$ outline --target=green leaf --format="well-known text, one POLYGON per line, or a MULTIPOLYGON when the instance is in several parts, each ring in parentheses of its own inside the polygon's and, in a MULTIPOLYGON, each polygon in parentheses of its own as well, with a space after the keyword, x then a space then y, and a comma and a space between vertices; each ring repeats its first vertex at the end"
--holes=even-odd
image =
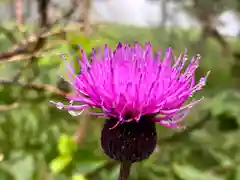
POLYGON ((72 180, 86 180, 86 178, 81 174, 77 174, 79 175, 74 175, 72 176, 72 180))
POLYGON ((215 175, 214 175, 210 173, 201 171, 197 169, 192 166, 186 165, 173 164, 173 170, 177 176, 183 180, 221 180, 220 178, 215 175))
POLYGON ((117 166, 114 168, 113 169, 109 175, 108 179, 110 180, 114 180, 118 178, 120 169, 120 166, 117 166))
POLYGON ((91 172, 99 168, 105 164, 105 161, 97 161, 95 162, 89 162, 81 163, 77 163, 77 167, 75 171, 74 172, 81 174, 83 174, 91 172))
POLYGON ((240 105, 239 100, 239 93, 237 93, 231 90, 229 90, 221 93, 219 93, 213 98, 207 98, 205 99, 203 104, 204 108, 205 109, 209 110, 210 109, 213 115, 216 116, 221 114, 222 112, 227 111, 231 112, 231 113, 237 117, 240 115, 239 106, 240 105))
MULTIPOLYGON (((62 47, 62 53, 64 53, 66 61, 71 65, 75 73, 77 73, 79 72, 81 68, 79 63, 78 62, 77 57, 81 59, 81 54, 78 48, 76 48, 79 44, 84 51, 86 55, 89 55, 91 53, 92 49, 93 48, 100 45, 101 41, 99 40, 93 39, 95 38, 85 36, 83 33, 75 32, 70 32, 68 33, 67 34, 67 38, 70 43, 67 45, 63 45, 62 47)), ((68 72, 66 64, 64 61, 60 61, 62 62, 60 65, 59 71, 63 77, 67 80, 71 80, 72 77, 68 77, 73 75, 65 73, 68 72)), ((61 49, 59 50, 60 52, 61 50, 61 49)))
POLYGON ((16 180, 31 179, 32 176, 34 172, 34 161, 32 156, 27 156, 25 157, 20 159, 15 162, 11 165, 9 166, 10 170, 14 176, 16 180))
POLYGON ((236 166, 234 167, 236 168, 231 168, 227 169, 226 167, 226 169, 228 173, 225 179, 228 180, 239 180, 240 178, 240 166, 238 165, 236 166))
POLYGON ((38 61, 40 65, 51 65, 51 66, 55 64, 58 64, 62 62, 62 60, 60 56, 61 54, 68 55, 70 54, 70 46, 67 44, 60 44, 62 45, 58 45, 55 49, 52 50, 50 54, 47 54, 41 57, 40 57, 38 61))
POLYGON ((221 165, 222 166, 232 166, 233 164, 233 160, 227 156, 228 155, 222 153, 218 151, 215 151, 211 149, 208 150, 211 154, 221 165))
POLYGON ((239 164, 236 168, 236 177, 235 175, 236 180, 239 179, 240 179, 240 166, 239 164))
POLYGON ((77 145, 72 138, 73 137, 68 136, 63 134, 62 136, 61 134, 58 144, 58 150, 61 155, 73 155, 71 154, 77 150, 77 145))
POLYGON ((97 46, 101 44, 100 43, 101 41, 84 35, 84 33, 74 32, 70 32, 67 34, 67 38, 71 43, 73 45, 80 45, 86 53, 89 53, 93 50, 91 49, 97 46))
POLYGON ((67 174, 60 173, 60 174, 55 175, 53 179, 51 180, 70 180, 69 176, 65 175, 67 174))
POLYGON ((50 168, 53 174, 55 174, 55 175, 59 173, 71 162, 72 158, 71 156, 60 156, 56 158, 50 163, 50 168))

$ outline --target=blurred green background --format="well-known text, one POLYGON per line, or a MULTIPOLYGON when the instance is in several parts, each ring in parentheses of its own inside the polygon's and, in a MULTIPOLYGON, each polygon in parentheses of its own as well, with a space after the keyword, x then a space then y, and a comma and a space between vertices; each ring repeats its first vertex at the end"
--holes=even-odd
MULTIPOLYGON (((64 53, 70 58, 79 55, 77 45, 80 44, 89 55, 92 49, 107 43, 114 48, 119 41, 131 43, 137 41, 141 43, 150 42, 155 51, 171 46, 177 56, 187 48, 190 56, 201 54, 200 66, 196 73, 197 80, 209 70, 211 71, 206 87, 194 97, 205 97, 201 104, 195 107, 183 123, 189 128, 183 130, 167 129, 163 127, 157 127, 159 143, 155 152, 148 160, 134 165, 129 179, 136 180, 240 180, 240 67, 240 41, 238 37, 227 37, 220 35, 209 19, 225 9, 220 6, 216 6, 219 11, 206 15, 208 19, 201 20, 203 8, 195 2, 195 16, 200 19, 201 24, 200 28, 185 30, 177 28, 167 28, 163 26, 152 28, 139 28, 131 26, 112 24, 91 24, 85 18, 81 26, 81 22, 73 23, 66 28, 65 24, 58 22, 54 24, 49 28, 47 24, 41 24, 38 29, 47 29, 46 33, 23 45, 19 42, 24 39, 26 34, 32 34, 37 31, 35 26, 27 24, 19 24, 12 21, 3 23, 0 28, 0 180, 116 180, 119 172, 118 164, 108 159, 101 149, 99 141, 103 120, 90 118, 86 113, 77 117, 73 117, 67 112, 58 110, 48 102, 52 100, 64 101, 63 95, 71 91, 68 84, 64 83, 57 74, 57 71, 64 74, 64 65, 59 55, 64 53)), ((208 3, 220 3, 220 1, 208 1, 207 5, 212 6, 208 3)), ((40 0, 37 3, 44 3, 40 0)))

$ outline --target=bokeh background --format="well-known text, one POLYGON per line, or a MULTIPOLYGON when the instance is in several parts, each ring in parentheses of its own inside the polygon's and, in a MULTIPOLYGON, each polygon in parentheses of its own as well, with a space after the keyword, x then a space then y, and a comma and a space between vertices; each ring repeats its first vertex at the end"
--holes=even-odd
POLYGON ((49 104, 49 100, 59 100, 64 101, 64 95, 71 92, 69 85, 57 76, 57 71, 64 74, 64 66, 59 56, 63 52, 70 58, 79 55, 78 48, 79 43, 89 55, 92 49, 107 43, 113 48, 119 40, 131 43, 138 41, 142 43, 150 41, 155 51, 171 46, 177 56, 187 48, 190 56, 201 53, 202 58, 195 77, 199 78, 211 70, 207 86, 195 98, 205 97, 204 101, 194 108, 184 123, 188 128, 184 130, 168 129, 158 126, 159 143, 155 152, 147 161, 133 165, 130 180, 240 180, 240 39, 240 0, 105 0, 0 0, 0 180, 116 180, 119 172, 119 166, 103 154, 99 141, 103 120, 90 118, 86 112, 79 116, 72 116, 67 112, 61 111, 49 104))

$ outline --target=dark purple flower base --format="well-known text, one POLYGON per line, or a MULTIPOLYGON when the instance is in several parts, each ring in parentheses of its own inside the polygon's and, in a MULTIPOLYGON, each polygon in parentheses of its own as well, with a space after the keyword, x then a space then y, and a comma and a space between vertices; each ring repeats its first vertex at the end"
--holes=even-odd
POLYGON ((113 129, 110 129, 117 123, 117 119, 107 119, 102 130, 101 139, 101 144, 104 151, 109 157, 117 161, 133 163, 139 161, 141 161, 149 157, 153 152, 156 146, 157 140, 157 135, 156 131, 155 124, 151 119, 153 117, 147 116, 143 116, 139 122, 133 121, 124 123, 119 125, 113 129))

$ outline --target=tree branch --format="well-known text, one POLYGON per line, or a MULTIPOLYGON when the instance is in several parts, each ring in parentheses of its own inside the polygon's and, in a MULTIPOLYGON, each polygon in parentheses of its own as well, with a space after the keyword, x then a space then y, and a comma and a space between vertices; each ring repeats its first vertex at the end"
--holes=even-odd
POLYGON ((6 111, 17 108, 18 106, 19 108, 19 103, 15 102, 14 103, 7 105, 0 105, 0 111, 6 111))
POLYGON ((19 87, 31 90, 42 91, 46 91, 51 92, 58 95, 65 96, 70 93, 60 90, 57 88, 49 84, 24 84, 17 82, 15 82, 7 80, 0 80, 0 85, 9 86, 19 86, 19 87))
POLYGON ((48 6, 50 2, 49 0, 40 0, 36 1, 38 2, 38 13, 40 17, 39 18, 39 27, 42 28, 47 26, 48 24, 48 6))
MULTIPOLYGON (((46 38, 46 33, 56 24, 58 24, 61 20, 61 19, 70 17, 75 11, 76 7, 76 6, 73 5, 64 15, 52 23, 46 24, 44 24, 44 28, 42 27, 37 31, 35 35, 32 35, 28 38, 24 40, 23 39, 23 43, 18 43, 18 44, 13 46, 10 51, 0 53, 0 61, 8 61, 9 59, 10 58, 21 55, 29 54, 33 53, 37 51, 43 46, 44 38, 45 36, 46 38)), ((43 19, 46 18, 46 14, 43 13, 42 17, 43 19)), ((41 4, 41 9, 43 5, 43 7, 46 8, 46 4, 42 5, 41 4)))

